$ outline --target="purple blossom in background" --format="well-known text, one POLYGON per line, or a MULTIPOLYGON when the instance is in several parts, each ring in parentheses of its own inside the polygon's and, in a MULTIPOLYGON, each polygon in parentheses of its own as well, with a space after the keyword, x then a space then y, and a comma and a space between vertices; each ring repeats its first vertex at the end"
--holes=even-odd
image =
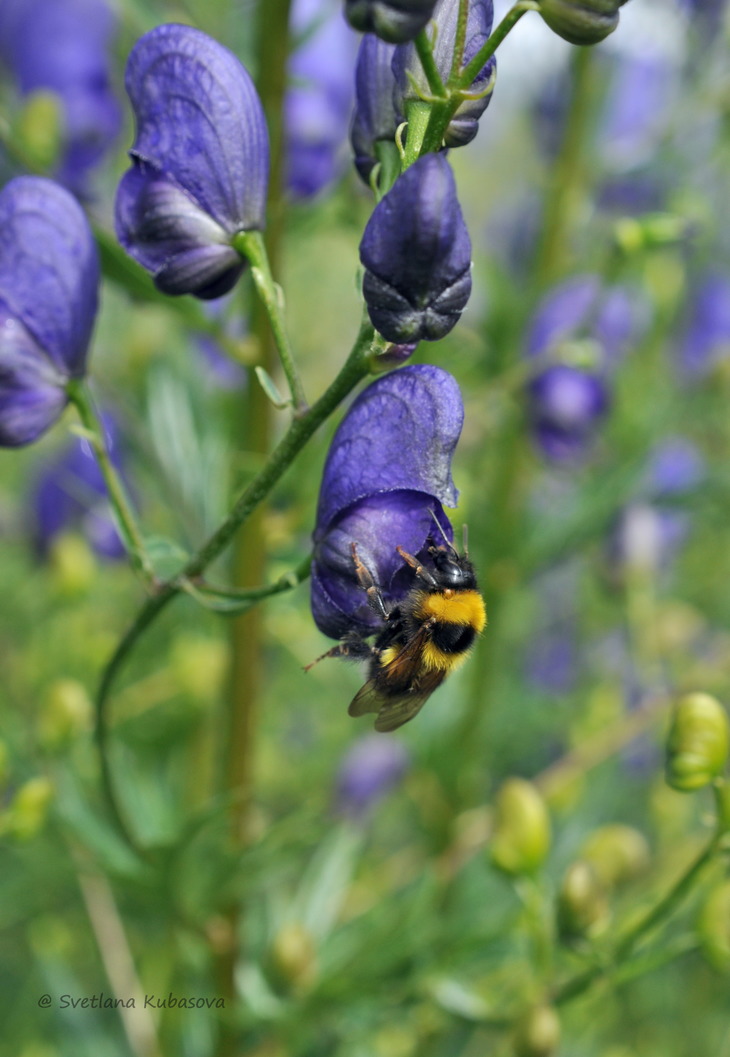
POLYGON ((363 293, 372 323, 385 338, 395 344, 406 344, 423 340, 437 340, 447 334, 457 322, 471 292, 471 243, 458 201, 453 175, 444 154, 426 154, 400 175, 391 189, 376 206, 366 226, 360 246, 360 259, 365 268, 363 293))
POLYGON ((709 372, 716 364, 730 355, 730 273, 707 274, 697 283, 689 299, 690 315, 679 352, 679 364, 683 374, 698 377, 709 372))
POLYGON ((0 446, 17 447, 34 441, 57 420, 68 401, 66 386, 70 380, 84 377, 88 347, 97 307, 99 266, 96 248, 86 217, 75 198, 59 185, 43 177, 16 177, 0 193, 0 446))
POLYGON ((345 0, 345 14, 351 26, 361 32, 374 34, 390 43, 399 43, 414 39, 427 24, 432 15, 437 0, 345 0))
POLYGON ((697 487, 702 481, 705 475, 705 461, 694 444, 681 436, 665 438, 650 454, 644 488, 647 494, 657 499, 685 493, 697 487))
POLYGON ((21 93, 26 96, 41 89, 56 93, 62 105, 63 121, 63 152, 54 178, 82 197, 87 194, 89 173, 110 149, 121 128, 121 108, 111 86, 109 48, 116 30, 116 20, 110 7, 104 0, 2 0, 0 7, 0 56, 16 80, 21 93))
POLYGON ((399 121, 393 103, 393 94, 395 82, 392 70, 393 46, 368 33, 362 39, 358 53, 355 74, 355 109, 350 134, 356 169, 365 183, 369 183, 371 171, 378 160, 378 142, 393 142, 399 121))
POLYGON ((527 356, 545 356, 553 353, 562 342, 590 338, 598 344, 603 363, 612 367, 627 351, 632 341, 638 337, 643 325, 640 308, 624 287, 603 288, 598 275, 579 275, 568 280, 553 289, 540 303, 535 313, 527 340, 527 356))
POLYGON ((295 0, 291 14, 291 27, 295 38, 303 38, 289 59, 289 86, 285 99, 285 119, 288 187, 296 198, 312 197, 333 182, 340 172, 353 102, 352 70, 357 39, 345 22, 340 3, 333 5, 330 0, 295 0))
MULTIPOLYGON (((32 490, 29 504, 31 534, 37 551, 41 557, 46 557, 53 542, 59 533, 71 529, 80 530, 97 554, 106 559, 115 560, 124 558, 126 553, 116 528, 108 500, 103 476, 89 444, 80 438, 76 438, 53 459, 43 466, 32 490)), ((104 415, 104 423, 107 445, 118 473, 124 474, 117 427, 109 415, 104 415)))
POLYGON ((381 734, 371 734, 360 738, 354 742, 341 762, 336 783, 336 803, 339 813, 356 820, 361 820, 368 815, 375 805, 401 782, 410 766, 409 754, 404 744, 395 738, 385 737, 381 734))
MULTIPOLYGON (((468 90, 471 98, 466 99, 459 105, 445 133, 444 142, 447 147, 462 147, 473 140, 478 130, 478 121, 490 102, 496 74, 496 60, 493 55, 475 77, 468 90)), ((401 44, 395 50, 392 68, 396 83, 394 101, 397 112, 405 117, 406 102, 430 95, 430 89, 414 44, 401 44)), ((459 6, 454 0, 438 0, 434 9, 435 37, 433 41, 433 57, 443 83, 450 77, 455 45, 459 6)), ((493 22, 493 0, 470 0, 462 68, 469 63, 489 37, 493 22)))
POLYGON ((578 461, 589 446, 598 426, 608 410, 610 401, 608 386, 603 376, 564 364, 557 364, 546 369, 533 378, 527 385, 528 415, 534 438, 544 456, 552 462, 568 463, 578 461))
POLYGON ((368 634, 378 629, 379 622, 356 579, 350 544, 356 542, 361 560, 372 571, 389 605, 405 597, 411 577, 395 547, 426 559, 429 544, 443 532, 450 541, 453 533, 442 504, 455 507, 458 496, 451 477, 450 463, 463 423, 462 397, 455 379, 441 368, 428 365, 407 366, 377 379, 355 399, 333 438, 323 473, 315 527, 311 601, 314 620, 323 633, 337 639, 352 629, 368 634))
POLYGON ((679 90, 679 69, 664 54, 644 52, 640 54, 623 56, 616 62, 605 103, 598 133, 599 148, 605 164, 613 170, 625 170, 646 160, 654 154, 676 110, 676 103, 679 90))
POLYGON ((116 227, 119 240, 129 253, 153 274, 156 287, 170 295, 189 293, 204 299, 218 298, 233 288, 245 264, 230 242, 237 232, 261 230, 264 226, 269 160, 268 138, 262 107, 250 76, 231 52, 195 28, 170 23, 153 29, 136 43, 127 63, 126 85, 137 120, 137 133, 130 155, 133 163, 119 185, 116 203, 116 227))

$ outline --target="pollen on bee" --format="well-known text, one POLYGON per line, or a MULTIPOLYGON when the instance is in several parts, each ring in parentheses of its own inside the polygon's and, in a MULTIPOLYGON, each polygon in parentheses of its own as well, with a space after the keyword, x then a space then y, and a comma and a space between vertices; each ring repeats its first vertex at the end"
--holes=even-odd
POLYGON ((442 622, 473 627, 477 633, 481 633, 486 624, 486 611, 483 598, 477 591, 471 590, 456 592, 450 590, 437 593, 424 593, 416 614, 423 619, 432 618, 442 622))

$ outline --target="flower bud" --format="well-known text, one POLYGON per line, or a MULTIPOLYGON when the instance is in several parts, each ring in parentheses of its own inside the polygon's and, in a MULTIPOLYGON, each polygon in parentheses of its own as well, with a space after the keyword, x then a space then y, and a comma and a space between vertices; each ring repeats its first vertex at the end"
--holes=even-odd
POLYGON ((561 937, 568 941, 597 934, 608 924, 609 910, 606 894, 591 863, 579 860, 572 864, 565 873, 558 895, 557 906, 558 929, 561 937))
POLYGON ((619 21, 619 9, 627 0, 541 0, 539 11, 547 25, 557 34, 570 43, 577 45, 590 45, 598 43, 615 30, 619 21))
POLYGON ((92 551, 83 536, 70 532, 61 532, 52 543, 49 550, 50 566, 54 588, 60 596, 69 598, 86 594, 94 583, 97 573, 97 565, 92 551))
POLYGON ((717 969, 723 971, 730 971, 730 880, 726 880, 711 890, 701 909, 698 921, 698 934, 702 950, 709 962, 717 969))
POLYGON ((444 337, 456 324, 471 292, 471 243, 456 194, 454 178, 447 160, 442 154, 426 154, 403 173, 375 208, 366 227, 360 247, 360 259, 365 268, 363 292, 371 322, 387 340, 395 344, 406 344, 421 340, 433 341, 444 337))
POLYGON ((45 777, 39 776, 25 782, 17 791, 10 807, 8 818, 8 828, 15 837, 22 840, 31 839, 41 830, 46 820, 50 804, 53 798, 53 789, 50 781, 45 777))
POLYGON ((274 938, 270 952, 270 970, 276 982, 288 990, 303 990, 314 981, 316 970, 316 955, 314 941, 312 935, 300 922, 288 922, 281 926, 274 938))
POLYGON ((364 33, 372 33, 386 42, 397 43, 413 40, 426 25, 432 14, 437 0, 345 0, 345 15, 352 28, 364 33))
POLYGON ((727 713, 713 696, 695 691, 682 697, 676 705, 668 738, 665 773, 668 784, 678 791, 694 791, 712 782, 722 771, 727 760, 730 735, 727 713))
POLYGON ((92 705, 88 694, 84 686, 76 680, 68 679, 56 679, 48 688, 44 697, 40 721, 40 735, 43 742, 50 747, 54 747, 67 741, 77 734, 90 728, 92 716, 92 705))
POLYGON ((55 92, 43 89, 38 89, 29 94, 25 102, 15 130, 22 149, 32 159, 39 169, 46 171, 55 166, 61 151, 64 123, 63 107, 61 99, 55 92))
POLYGON ((544 801, 533 784, 521 778, 511 778, 504 783, 498 792, 495 803, 495 822, 491 848, 491 859, 498 868, 511 875, 533 874, 544 862, 550 847, 550 821, 544 801))
POLYGON ((630 826, 616 823, 603 826, 593 832, 584 843, 581 852, 581 859, 591 865, 599 881, 605 888, 609 889, 633 879, 645 871, 649 863, 649 849, 645 837, 636 829, 630 826))
POLYGON ((546 1005, 542 1005, 531 1008, 517 1023, 513 1040, 515 1057, 551 1057, 556 1052, 560 1042, 560 1022, 554 1007, 546 1005))

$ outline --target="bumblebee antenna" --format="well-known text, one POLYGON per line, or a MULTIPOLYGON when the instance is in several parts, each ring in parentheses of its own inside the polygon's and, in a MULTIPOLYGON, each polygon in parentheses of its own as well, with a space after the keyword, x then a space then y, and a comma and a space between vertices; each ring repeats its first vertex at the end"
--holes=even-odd
POLYGON ((430 508, 429 512, 434 522, 448 549, 455 553, 456 553, 455 549, 453 545, 446 536, 445 532, 434 511, 430 508))

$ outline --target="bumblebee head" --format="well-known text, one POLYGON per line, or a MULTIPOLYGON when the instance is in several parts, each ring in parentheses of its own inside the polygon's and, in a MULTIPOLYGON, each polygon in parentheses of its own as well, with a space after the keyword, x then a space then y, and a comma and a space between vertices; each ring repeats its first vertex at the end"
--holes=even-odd
POLYGON ((439 588, 449 588, 457 590, 472 590, 477 588, 477 584, 473 566, 466 556, 458 553, 452 546, 448 549, 436 546, 429 548, 435 571, 434 576, 439 588))

